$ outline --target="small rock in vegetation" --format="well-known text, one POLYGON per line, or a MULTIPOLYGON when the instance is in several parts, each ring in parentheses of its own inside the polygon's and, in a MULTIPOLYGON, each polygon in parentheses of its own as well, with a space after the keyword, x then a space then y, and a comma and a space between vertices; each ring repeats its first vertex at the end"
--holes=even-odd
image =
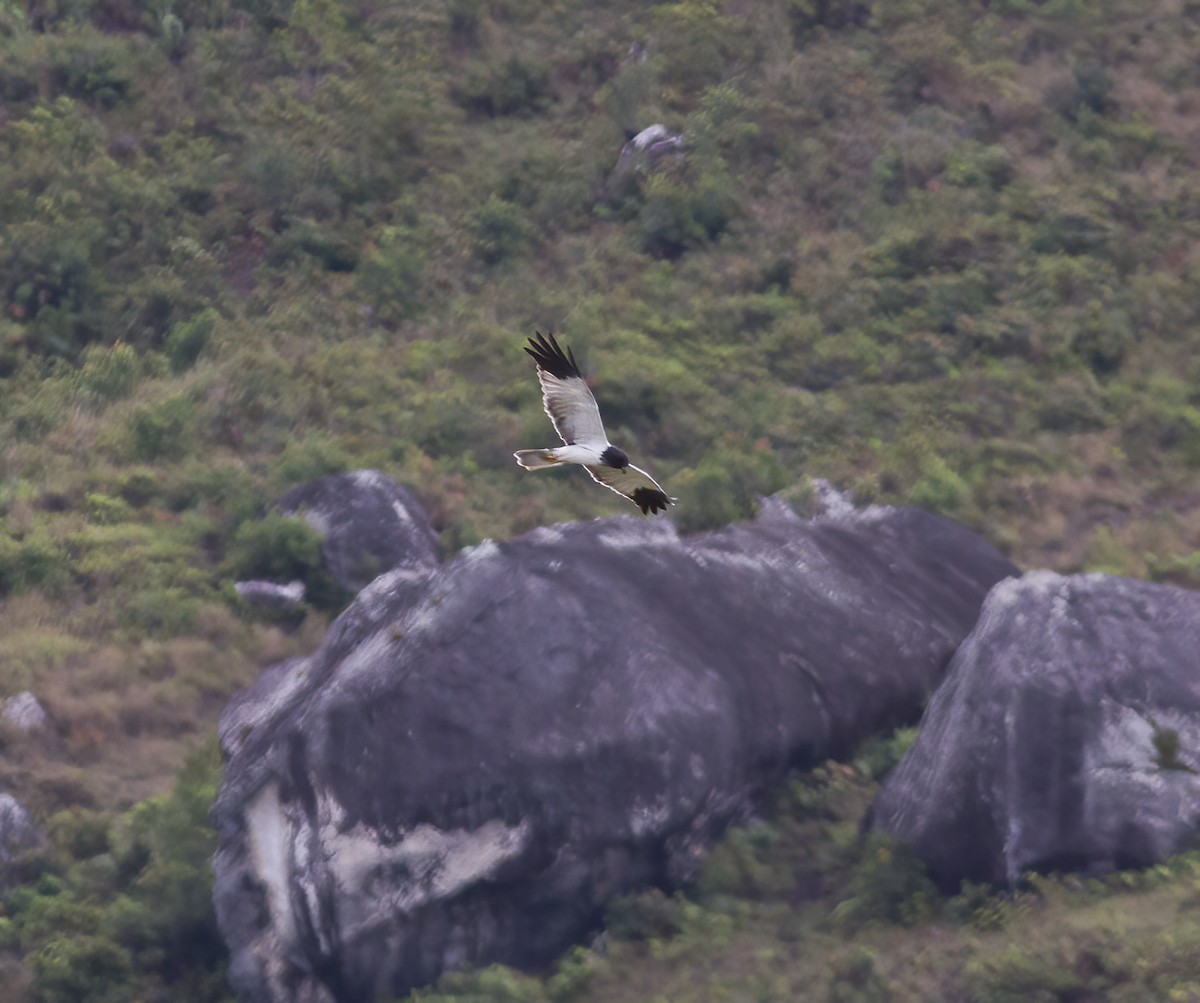
POLYGON ((31 692, 25 691, 8 698, 3 702, 3 717, 8 724, 22 732, 30 732, 38 730, 46 724, 47 714, 41 704, 31 692))

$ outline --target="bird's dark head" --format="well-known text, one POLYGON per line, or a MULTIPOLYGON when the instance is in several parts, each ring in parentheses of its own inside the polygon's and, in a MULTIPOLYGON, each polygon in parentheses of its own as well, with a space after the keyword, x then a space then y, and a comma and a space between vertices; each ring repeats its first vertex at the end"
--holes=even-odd
POLYGON ((609 445, 600 456, 601 464, 618 469, 623 470, 629 466, 629 461, 625 453, 614 446, 609 445))

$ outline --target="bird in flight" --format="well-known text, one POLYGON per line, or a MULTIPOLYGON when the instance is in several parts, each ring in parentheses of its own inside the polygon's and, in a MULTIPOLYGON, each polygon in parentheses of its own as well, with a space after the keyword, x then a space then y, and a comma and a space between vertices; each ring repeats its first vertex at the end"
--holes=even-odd
POLYGON ((664 510, 677 500, 668 496, 649 474, 630 463, 624 452, 608 442, 595 399, 580 372, 572 352, 561 348, 552 334, 546 335, 536 332, 523 349, 534 358, 542 391, 544 408, 565 445, 551 448, 519 450, 514 455, 519 465, 528 470, 541 469, 565 463, 581 464, 597 482, 631 500, 646 515, 664 510))

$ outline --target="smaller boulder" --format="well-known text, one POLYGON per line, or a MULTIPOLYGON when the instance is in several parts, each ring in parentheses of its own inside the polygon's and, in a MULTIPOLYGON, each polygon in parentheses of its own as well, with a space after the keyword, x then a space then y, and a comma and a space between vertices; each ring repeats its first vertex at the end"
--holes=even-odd
POLYGON ((237 581, 234 587, 239 596, 249 605, 259 609, 282 612, 294 612, 302 607, 305 596, 305 587, 303 581, 295 580, 287 584, 259 580, 237 581))
POLYGON ((684 138, 682 134, 673 132, 661 123, 655 123, 630 137, 622 150, 622 155, 644 154, 648 156, 661 156, 668 153, 682 152, 684 145, 684 138))
POLYGON ((293 488, 280 498, 279 507, 286 515, 300 514, 311 527, 323 536, 323 553, 331 575, 344 588, 356 593, 381 574, 399 568, 410 570, 429 570, 437 565, 437 536, 424 509, 410 492, 380 472, 373 470, 360 470, 328 476, 293 488))
POLYGON ((24 853, 42 847, 46 843, 45 833, 32 817, 26 808, 8 793, 0 793, 0 891, 8 891, 18 880, 14 872, 17 859, 24 853))
POLYGON ((45 726, 47 719, 47 713, 32 692, 24 691, 8 698, 3 703, 3 717, 8 724, 20 731, 26 733, 38 730, 45 726))
POLYGON ((1192 846, 1200 829, 1200 594, 1186 589, 1096 574, 1067 576, 1038 571, 998 583, 989 594, 975 628, 956 652, 946 678, 929 703, 914 746, 883 783, 868 824, 911 843, 939 883, 951 888, 963 880, 1010 884, 1025 872, 1074 871, 1093 873, 1148 866, 1192 846))
POLYGON ((632 175, 643 175, 661 166, 669 158, 683 157, 685 153, 685 139, 683 134, 672 131, 660 123, 655 123, 636 133, 630 131, 609 180, 610 187, 632 175))

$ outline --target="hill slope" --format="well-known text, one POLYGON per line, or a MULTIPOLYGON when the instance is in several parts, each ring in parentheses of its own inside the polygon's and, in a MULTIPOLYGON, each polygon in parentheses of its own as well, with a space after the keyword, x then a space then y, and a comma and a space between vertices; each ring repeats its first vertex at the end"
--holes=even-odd
POLYGON ((254 622, 235 602, 235 576, 319 577, 312 536, 266 513, 281 491, 317 474, 369 464, 414 488, 434 515, 445 549, 556 520, 619 512, 624 503, 578 476, 523 474, 511 450, 553 441, 520 341, 535 328, 563 331, 593 380, 613 437, 680 497, 679 524, 693 530, 748 514, 756 496, 819 474, 865 498, 920 504, 977 526, 1019 563, 1200 582, 1200 377, 1196 267, 1200 81, 1192 58, 1200 16, 1189 3, 843 2, 604 4, 511 2, 385 5, 317 0, 183 0, 150 6, 102 0, 0 7, 0 696, 31 689, 48 708, 54 727, 37 738, 4 733, 3 786, 46 818, 61 810, 107 834, 112 813, 165 790, 188 749, 210 735, 221 704, 265 663, 312 648, 332 610, 315 609, 299 628, 254 622), (686 134, 685 155, 614 175, 625 132, 659 121, 686 134))

